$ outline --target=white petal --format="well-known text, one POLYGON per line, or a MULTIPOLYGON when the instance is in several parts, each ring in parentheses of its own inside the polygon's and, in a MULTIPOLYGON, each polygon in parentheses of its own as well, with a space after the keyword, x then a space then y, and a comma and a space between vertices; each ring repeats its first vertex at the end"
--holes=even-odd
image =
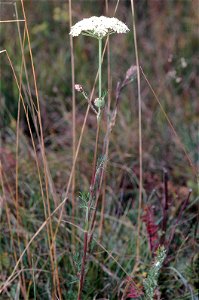
POLYGON ((90 32, 91 34, 96 36, 96 38, 102 38, 107 35, 111 32, 121 33, 125 33, 129 31, 128 27, 122 22, 120 21, 116 18, 112 18, 103 16, 99 17, 93 16, 94 17, 86 18, 78 22, 73 26, 72 27, 70 33, 73 36, 77 36, 83 32, 90 32))

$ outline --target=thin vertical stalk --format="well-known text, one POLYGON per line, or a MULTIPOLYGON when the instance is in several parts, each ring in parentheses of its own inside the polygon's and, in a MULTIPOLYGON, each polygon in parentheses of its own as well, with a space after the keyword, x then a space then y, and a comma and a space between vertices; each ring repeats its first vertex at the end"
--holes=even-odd
MULTIPOLYGON (((100 127, 101 115, 101 109, 99 106, 98 110, 97 121, 97 130, 96 135, 95 146, 93 162, 93 170, 91 183, 90 190, 90 199, 89 203, 91 203, 94 197, 95 189, 95 179, 96 171, 97 155, 99 136, 100 127)), ((102 40, 100 37, 98 40, 98 87, 98 94, 99 100, 102 96, 102 40)))
MULTIPOLYGON (((34 123, 35 129, 39 140, 39 134, 37 122, 37 118, 35 114, 35 109, 33 100, 31 90, 29 81, 27 68, 25 58, 24 49, 24 45, 23 45, 19 22, 17 22, 17 26, 19 38, 20 46, 22 54, 22 58, 25 75, 27 84, 27 89, 29 98, 29 100, 27 96, 27 102, 30 107, 30 111, 32 114, 32 118, 34 123)), ((19 19, 18 14, 17 4, 15 3, 14 3, 16 18, 19 19)), ((25 27, 24 29, 24 30, 26 34, 25 27)))
POLYGON ((81 267, 80 282, 79 284, 78 295, 77 299, 80 300, 81 300, 82 288, 83 288, 84 278, 86 264, 86 260, 88 244, 88 232, 87 230, 84 234, 84 246, 82 262, 81 267))
MULTIPOLYGON (((5 202, 5 208, 8 225, 9 230, 10 234, 11 242, 11 246, 13 250, 14 258, 15 262, 17 262, 17 250, 14 241, 13 230, 11 224, 11 217, 10 219, 11 214, 6 200, 5 202)), ((27 294, 24 277, 24 272, 21 277, 19 274, 19 280, 22 294, 24 299, 26 299, 27 294)), ((6 199, 3 177, 3 170, 2 165, 0 160, 0 186, 2 190, 2 199, 6 199)), ((13 192, 9 184, 6 174, 4 175, 5 179, 5 184, 7 185, 9 192, 9 194, 14 203, 14 201, 15 201, 13 192)), ((19 245, 18 229, 17 232, 18 247, 20 250, 19 245)), ((21 267, 23 268, 22 261, 21 263, 21 267)))
POLYGON ((97 41, 99 41, 98 46, 98 52, 99 58, 98 56, 99 62, 99 75, 98 79, 99 87, 99 98, 101 98, 102 94, 102 40, 101 38, 97 41))
MULTIPOLYGON (((98 96, 99 100, 101 99, 102 95, 102 38, 99 38, 98 41, 98 67, 99 65, 98 72, 98 86, 99 84, 98 91, 98 96)), ((100 106, 98 107, 97 122, 100 123, 101 115, 101 108, 100 106)))
MULTIPOLYGON (((110 48, 109 35, 107 38, 107 66, 108 84, 108 96, 107 115, 107 124, 106 122, 107 132, 109 129, 109 117, 110 113, 111 95, 111 79, 110 60, 110 48)), ((101 212, 100 216, 99 235, 99 239, 101 242, 102 237, 102 233, 104 224, 104 216, 105 208, 106 190, 106 172, 104 175, 103 189, 102 193, 102 197, 101 212)), ((109 133, 107 137, 107 142, 105 146, 105 156, 107 159, 109 152, 109 133)), ((108 15, 109 8, 108 4, 108 0, 106 0, 106 15, 108 15)))
POLYGON ((100 125, 98 121, 97 124, 97 129, 96 133, 95 146, 93 160, 93 167, 92 176, 90 188, 90 196, 92 199, 94 191, 94 187, 95 175, 96 171, 97 155, 98 144, 99 136, 99 132, 100 126, 98 125, 100 125))
MULTIPOLYGON (((20 123, 21 103, 20 95, 21 91, 22 84, 23 66, 23 52, 22 54, 22 60, 20 74, 20 80, 19 85, 20 91, 19 89, 18 108, 17 116, 16 133, 16 153, 15 157, 16 161, 15 172, 15 205, 16 209, 17 227, 17 233, 18 249, 20 256, 21 254, 20 243, 19 232, 18 234, 19 228, 19 226, 21 222, 21 219, 19 215, 19 191, 18 187, 19 167, 19 137, 20 123)), ((25 290, 25 294, 24 299, 26 299, 27 295, 24 272, 21 273, 23 274, 19 276, 22 277, 22 293, 24 289, 25 290)), ((25 30, 24 28, 23 41, 23 48, 24 46, 26 34, 25 36, 25 30)), ((19 22, 17 22, 18 27, 18 31, 20 31, 19 22)), ((22 269, 23 267, 23 263, 21 263, 22 269)), ((17 18, 18 20, 18 15, 17 18)))
MULTIPOLYGON (((99 132, 101 115, 101 110, 102 109, 98 108, 97 123, 97 130, 96 135, 95 146, 93 162, 93 169, 91 183, 90 191, 91 189, 91 195, 93 192, 93 184, 95 176, 96 167, 97 155, 98 144, 99 136, 99 132)), ((102 94, 102 40, 100 37, 98 40, 98 97, 101 98, 102 94)))
MULTIPOLYGON (((72 150, 73 162, 75 158, 76 148, 76 110, 75 91, 75 79, 74 60, 74 54, 73 39, 71 34, 70 37, 70 46, 71 62, 71 66, 72 86, 72 131, 73 141, 72 150)), ((72 218, 74 224, 75 212, 76 203, 75 198, 75 168, 74 171, 72 181, 72 218)), ((72 13, 71 0, 69 0, 69 21, 70 29, 72 26, 72 13)), ((73 227, 72 230, 72 242, 75 247, 75 227, 73 227)))
POLYGON ((37 84, 36 75, 33 59, 33 56, 31 46, 30 38, 27 21, 24 5, 24 0, 21 0, 22 12, 24 17, 25 23, 25 28, 27 36, 28 45, 30 57, 34 84, 36 97, 38 114, 38 120, 39 124, 40 136, 41 152, 43 161, 44 169, 45 182, 46 196, 47 206, 48 216, 50 220, 49 224, 51 237, 52 241, 50 249, 51 252, 52 250, 53 265, 52 263, 53 283, 53 298, 55 298, 56 292, 56 288, 60 299, 62 299, 58 271, 56 255, 56 249, 55 242, 53 239, 53 233, 51 215, 50 203, 49 194, 49 189, 48 170, 47 161, 46 157, 44 141, 43 130, 41 116, 40 105, 39 100, 39 96, 37 84))
MULTIPOLYGON (((140 74, 139 59, 137 43, 136 28, 135 19, 135 15, 134 2, 135 1, 131 0, 131 6, 133 22, 133 29, 134 45, 136 61, 137 71, 137 78, 138 100, 138 111, 139 143, 139 198, 138 207, 137 224, 137 228, 136 249, 136 253, 135 262, 131 275, 135 272, 139 263, 140 257, 140 240, 141 218, 142 199, 143 185, 143 169, 142 171, 143 166, 142 145, 142 121, 141 100, 141 85, 140 74)), ((124 290, 121 300, 125 300, 130 284, 130 282, 128 282, 124 290)))
POLYGON ((90 233, 88 243, 88 248, 89 248, 92 241, 94 228, 95 226, 95 222, 97 210, 99 202, 99 198, 102 185, 102 182, 104 177, 105 169, 107 167, 105 167, 101 170, 99 186, 98 187, 96 193, 95 205, 93 211, 93 213, 91 217, 90 228, 90 233))
MULTIPOLYGON (((25 75, 26 80, 27 84, 27 92, 23 85, 22 84, 23 91, 26 95, 26 99, 28 106, 30 109, 31 116, 33 121, 36 133, 38 140, 40 140, 39 130, 37 122, 37 109, 34 103, 34 101, 32 97, 32 94, 29 80, 28 73, 27 69, 25 56, 24 49, 22 41, 22 38, 20 30, 20 26, 19 22, 17 22, 17 26, 19 38, 20 46, 22 54, 23 64, 25 75)), ((58 197, 57 197, 55 189, 54 184, 50 175, 49 168, 47 167, 48 178, 49 182, 49 186, 52 194, 55 207, 58 205, 58 197)), ((14 3, 16 18, 19 19, 18 14, 17 3, 14 3)), ((24 26, 24 30, 25 32, 25 28, 24 26)))
MULTIPOLYGON (((36 148, 32 132, 30 125, 30 123, 27 109, 26 108, 24 101, 19 84, 12 62, 9 56, 7 51, 5 50, 6 55, 9 63, 15 80, 19 93, 21 101, 23 105, 24 110, 26 117, 27 122, 29 130, 33 148, 34 151, 36 164, 40 181, 40 185, 42 185, 41 179, 40 175, 41 176, 39 169, 39 164, 36 151, 36 148)), ((47 226, 47 231, 49 239, 49 245, 50 255, 52 267, 54 266, 53 255, 51 250, 50 233, 50 228, 48 229, 49 226, 47 226)), ((48 217, 45 209, 45 205, 44 204, 44 209, 45 219, 49 219, 49 225, 51 220, 50 216, 48 217)), ((15 266, 17 269, 19 260, 21 261, 20 258, 19 258, 15 266)), ((41 190, 43 197, 43 190, 41 186, 41 190)), ((24 250, 20 256, 21 258, 23 255, 24 250)))
MULTIPOLYGON (((94 153, 93 162, 93 169, 91 182, 90 191, 89 207, 88 208, 90 211, 90 205, 94 197, 95 191, 95 179, 96 167, 97 155, 99 136, 100 125, 101 115, 101 111, 99 107, 98 109, 97 122, 97 131, 96 136, 94 153)), ((86 222, 86 226, 84 234, 84 245, 82 261, 81 268, 80 278, 78 292, 78 298, 76 299, 80 300, 81 298, 82 291, 85 275, 86 260, 88 248, 88 240, 89 228, 88 219, 86 222)), ((102 96, 102 39, 98 39, 98 84, 99 88, 98 93, 98 97, 101 98, 102 96)), ((88 214, 89 216, 89 211, 88 214)))
POLYGON ((163 245, 164 245, 165 241, 166 231, 167 227, 168 215, 168 174, 167 170, 164 170, 164 195, 162 203, 163 218, 162 223, 162 234, 160 238, 160 244, 163 245))
POLYGON ((139 59, 137 43, 136 29, 135 20, 135 15, 134 2, 135 1, 131 0, 131 5, 133 21, 133 26, 134 46, 136 59, 137 73, 137 78, 138 98, 138 113, 139 133, 139 200, 138 207, 137 226, 137 230, 136 251, 136 255, 135 268, 138 263, 139 263, 140 253, 140 239, 141 219, 141 213, 142 201, 143 181, 143 166, 142 145, 142 121, 141 100, 141 85, 140 74, 139 59))

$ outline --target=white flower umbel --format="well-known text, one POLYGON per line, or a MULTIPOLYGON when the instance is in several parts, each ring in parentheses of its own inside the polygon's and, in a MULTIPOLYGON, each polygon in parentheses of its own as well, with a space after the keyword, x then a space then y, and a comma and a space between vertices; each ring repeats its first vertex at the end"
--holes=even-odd
MULTIPOLYGON (((124 23, 113 17, 113 18, 102 16, 99 17, 93 16, 89 18, 84 18, 84 19, 78 22, 73 26, 71 28, 70 34, 74 37, 79 36, 80 34, 92 37, 98 39, 98 50, 99 56, 98 64, 99 62, 98 74, 98 78, 99 90, 98 99, 102 99, 102 75, 101 71, 102 61, 102 39, 105 37, 114 33, 126 33, 130 30, 129 29, 124 23)), ((97 120, 100 121, 101 111, 101 107, 98 107, 98 109, 97 120)))
POLYGON ((76 36, 81 35, 79 34, 87 35, 100 39, 110 34, 117 33, 125 33, 129 31, 128 27, 122 22, 120 21, 116 18, 112 17, 113 18, 102 16, 98 17, 94 16, 89 18, 84 18, 84 19, 76 23, 71 29, 70 34, 75 37, 76 36))

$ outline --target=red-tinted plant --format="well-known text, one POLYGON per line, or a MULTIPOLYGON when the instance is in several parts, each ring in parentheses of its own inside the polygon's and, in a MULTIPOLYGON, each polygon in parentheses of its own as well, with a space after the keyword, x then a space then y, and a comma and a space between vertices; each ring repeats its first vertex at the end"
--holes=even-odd
POLYGON ((128 278, 129 283, 130 282, 127 295, 126 297, 128 298, 132 298, 134 299, 138 298, 144 294, 143 291, 143 287, 138 287, 131 278, 128 278))
POLYGON ((149 243, 151 252, 152 252, 153 255, 157 249, 159 245, 158 227, 155 222, 155 220, 152 206, 148 205, 144 210, 145 212, 142 218, 143 221, 146 225, 146 227, 148 235, 149 243))

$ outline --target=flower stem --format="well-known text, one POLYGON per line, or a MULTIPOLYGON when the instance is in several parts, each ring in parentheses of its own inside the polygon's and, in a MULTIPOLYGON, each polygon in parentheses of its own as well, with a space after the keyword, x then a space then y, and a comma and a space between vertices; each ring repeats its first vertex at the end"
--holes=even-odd
MULTIPOLYGON (((101 69, 102 63, 102 40, 100 37, 98 40, 98 60, 99 58, 98 65, 99 65, 98 68, 98 83, 99 85, 98 98, 101 99, 102 93, 102 67, 101 69)), ((99 106, 98 110, 97 119, 98 123, 100 122, 101 114, 101 109, 99 106)))
POLYGON ((101 98, 102 94, 102 74, 101 70, 102 62, 102 40, 101 38, 98 40, 99 42, 98 46, 99 44, 98 52, 99 50, 99 73, 98 77, 99 85, 99 98, 101 98))

